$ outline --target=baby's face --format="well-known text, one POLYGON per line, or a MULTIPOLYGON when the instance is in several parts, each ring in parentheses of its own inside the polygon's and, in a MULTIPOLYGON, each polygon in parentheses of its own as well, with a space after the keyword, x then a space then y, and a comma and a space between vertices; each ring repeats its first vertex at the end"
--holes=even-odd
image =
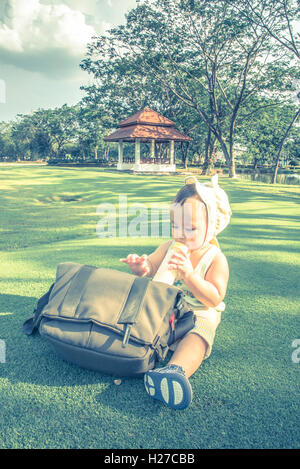
POLYGON ((190 251, 201 248, 205 239, 207 228, 207 211, 204 203, 197 198, 193 197, 189 197, 183 205, 178 204, 172 204, 171 209, 172 236, 176 242, 180 242, 186 245, 190 251))

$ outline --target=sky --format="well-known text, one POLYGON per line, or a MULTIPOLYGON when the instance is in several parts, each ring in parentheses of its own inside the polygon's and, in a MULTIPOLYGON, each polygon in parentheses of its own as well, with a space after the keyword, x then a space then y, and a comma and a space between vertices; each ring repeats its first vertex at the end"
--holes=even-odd
POLYGON ((125 19, 125 13, 136 6, 136 0, 0 0, 0 121, 7 121, 15 119, 16 115, 30 113, 40 108, 52 108, 59 107, 66 103, 70 105, 76 104, 85 93, 79 89, 81 85, 87 84, 90 79, 88 73, 81 70, 79 65, 85 54, 86 47, 92 36, 103 33, 109 28, 122 23, 125 19))

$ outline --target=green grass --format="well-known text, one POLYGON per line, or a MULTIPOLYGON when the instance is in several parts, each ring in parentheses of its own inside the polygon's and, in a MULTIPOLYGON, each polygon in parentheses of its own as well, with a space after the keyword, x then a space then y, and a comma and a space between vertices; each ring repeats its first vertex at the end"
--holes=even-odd
POLYGON ((298 384, 299 364, 292 362, 292 342, 299 337, 299 186, 273 185, 221 178, 221 186, 228 192, 233 212, 232 223, 218 239, 229 262, 231 275, 226 301, 227 308, 218 330, 212 355, 190 380, 195 394, 191 406, 185 411, 174 411, 149 398, 145 392, 142 379, 124 379, 120 387, 115 385, 111 376, 82 369, 61 360, 40 336, 26 337, 22 331, 22 324, 31 314, 37 300, 48 288, 53 281, 57 264, 68 260, 128 271, 118 260, 130 252, 149 253, 163 240, 154 238, 115 238, 99 239, 96 235, 96 225, 99 219, 95 209, 101 202, 117 203, 119 195, 127 194, 129 204, 140 202, 169 204, 183 181, 183 176, 137 176, 96 169, 73 169, 38 167, 1 167, 0 172, 1 202, 0 245, 0 338, 6 342, 6 363, 0 363, 0 448, 153 448, 157 449, 234 448, 299 448, 298 405, 299 401, 298 384))

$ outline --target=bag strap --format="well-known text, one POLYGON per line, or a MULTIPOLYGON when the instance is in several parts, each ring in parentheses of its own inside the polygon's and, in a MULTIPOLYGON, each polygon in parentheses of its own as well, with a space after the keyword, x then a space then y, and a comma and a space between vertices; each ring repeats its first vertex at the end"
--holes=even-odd
POLYGON ((149 284, 150 280, 149 278, 144 278, 136 277, 133 282, 130 291, 123 309, 120 316, 118 320, 118 324, 128 324, 126 323, 134 324, 136 323, 147 288, 149 284))
POLYGON ((117 324, 125 324, 126 327, 122 344, 122 347, 125 348, 129 340, 132 326, 136 323, 142 306, 143 302, 150 280, 149 278, 144 278, 136 277, 133 282, 129 293, 123 309, 119 318, 117 324))
POLYGON ((83 265, 79 269, 70 283, 69 287, 63 301, 61 305, 61 311, 65 317, 74 317, 77 308, 81 298, 84 289, 89 278, 92 273, 97 267, 87 265, 83 265))
POLYGON ((44 308, 48 303, 50 295, 54 286, 54 282, 46 294, 45 294, 38 300, 37 305, 34 311, 34 315, 23 323, 23 331, 26 335, 30 335, 35 332, 38 328, 41 320, 42 314, 44 308))

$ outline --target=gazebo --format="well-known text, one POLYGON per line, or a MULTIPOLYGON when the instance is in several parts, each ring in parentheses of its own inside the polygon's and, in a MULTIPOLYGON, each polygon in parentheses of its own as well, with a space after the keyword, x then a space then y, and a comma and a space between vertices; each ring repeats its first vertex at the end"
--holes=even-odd
POLYGON ((189 142, 193 139, 182 134, 175 128, 175 123, 149 108, 145 108, 132 115, 132 116, 122 121, 118 125, 118 130, 103 139, 107 142, 118 142, 118 161, 117 170, 130 170, 136 172, 172 172, 176 171, 175 158, 175 142, 189 142), (135 155, 123 155, 124 146, 124 142, 135 142, 135 155), (166 149, 166 155, 162 157, 162 154, 156 155, 156 143, 169 143, 166 149), (150 143, 150 154, 145 157, 141 157, 141 143, 150 143))

